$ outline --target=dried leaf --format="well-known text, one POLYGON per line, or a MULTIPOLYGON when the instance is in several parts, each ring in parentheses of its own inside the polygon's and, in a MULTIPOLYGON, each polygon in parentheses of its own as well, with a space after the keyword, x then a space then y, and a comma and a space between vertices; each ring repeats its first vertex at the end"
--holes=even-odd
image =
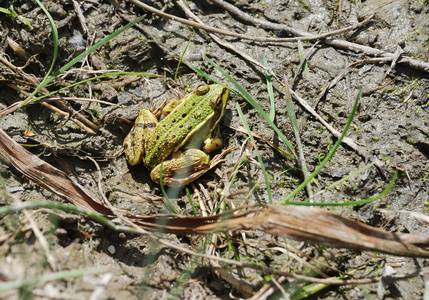
POLYGON ((429 251, 423 248, 429 247, 429 236, 420 236, 409 234, 394 233, 353 221, 322 209, 297 206, 260 206, 245 207, 214 216, 201 217, 155 216, 137 216, 125 211, 117 210, 113 211, 88 193, 85 189, 71 180, 66 174, 40 159, 26 150, 14 141, 0 129, 0 155, 4 161, 32 180, 64 199, 79 207, 99 213, 110 219, 114 218, 116 213, 124 215, 143 229, 161 232, 180 234, 206 234, 225 231, 234 232, 242 230, 251 230, 263 232, 278 236, 285 236, 310 243, 357 250, 369 250, 402 256, 417 257, 429 257, 429 251))

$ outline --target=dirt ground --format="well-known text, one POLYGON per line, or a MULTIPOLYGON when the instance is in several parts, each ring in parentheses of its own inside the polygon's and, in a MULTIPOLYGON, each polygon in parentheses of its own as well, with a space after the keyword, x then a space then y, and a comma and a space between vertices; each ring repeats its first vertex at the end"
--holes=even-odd
MULTIPOLYGON (((195 66, 219 81, 230 82, 204 58, 210 58, 248 91, 266 112, 271 112, 263 63, 265 58, 269 72, 282 80, 284 75, 294 92, 310 104, 329 125, 341 132, 345 126, 360 86, 362 91, 357 112, 347 136, 359 145, 360 153, 344 143, 311 184, 314 192, 372 163, 376 165, 353 176, 340 185, 314 198, 314 202, 340 202, 367 199, 377 196, 386 188, 396 170, 401 172, 391 191, 379 200, 364 205, 325 208, 350 219, 392 232, 429 235, 429 225, 414 213, 427 215, 429 162, 429 1, 418 0, 350 1, 234 1, 228 2, 256 20, 286 25, 298 31, 320 34, 354 25, 375 14, 368 24, 327 38, 301 42, 308 62, 308 71, 301 71, 298 42, 260 40, 217 34, 218 40, 235 48, 218 43, 204 30, 151 13, 127 1, 43 1, 58 27, 59 50, 54 72, 82 52, 137 17, 145 15, 139 26, 128 29, 62 74, 46 88, 51 92, 108 71, 145 72, 163 77, 123 76, 82 83, 52 96, 74 97, 70 105, 100 127, 96 134, 90 134, 65 117, 40 104, 29 105, 1 117, 0 127, 17 142, 45 161, 67 172, 71 178, 100 199, 104 195, 113 206, 140 215, 169 214, 159 186, 150 180, 149 171, 141 165, 130 167, 121 153, 123 141, 140 109, 160 105, 165 99, 183 95, 209 82, 191 69, 195 66), (385 60, 375 49, 400 55, 398 60, 385 60), (321 93, 338 75, 340 79, 314 104, 321 93), (373 54, 353 47, 356 43, 374 49, 373 54), (83 101, 76 98, 93 98, 104 102, 83 101), (174 73, 183 54, 177 78, 174 73), (338 41, 349 41, 347 45, 339 46, 338 41)), ((355 279, 382 278, 379 282, 317 286, 306 281, 294 280, 249 268, 240 268, 198 257, 162 245, 149 236, 117 232, 79 215, 53 210, 39 209, 30 213, 48 243, 43 247, 22 212, 0 216, 0 283, 34 278, 52 272, 50 257, 59 271, 107 267, 97 273, 60 278, 0 292, 0 299, 230 299, 234 298, 259 299, 421 299, 428 288, 428 259, 395 256, 369 251, 357 251, 319 246, 252 231, 244 231, 240 234, 219 234, 207 236, 163 234, 171 243, 194 251, 308 276, 355 279), (216 245, 209 254, 210 244, 216 245)), ((190 196, 196 204, 197 215, 211 214, 224 192, 232 196, 227 208, 268 202, 268 190, 255 154, 258 149, 270 181, 274 204, 278 204, 303 181, 302 172, 296 161, 287 158, 264 141, 288 150, 273 129, 242 97, 232 93, 220 125, 224 150, 235 147, 220 164, 189 187, 190 196), (259 136, 255 146, 250 142, 237 112, 237 103, 241 107, 251 131, 259 136), (244 160, 233 186, 227 188, 237 163, 244 160)), ((1 56, 41 81, 50 68, 54 49, 48 18, 34 1, 1 1, 1 7, 16 10, 16 16, 0 12, 1 56)), ((269 38, 292 37, 285 27, 270 28, 243 20, 210 1, 196 1, 190 8, 206 25, 254 37, 269 38)), ((300 104, 294 101, 306 165, 310 173, 318 166, 338 139, 300 104)), ((0 198, 4 207, 14 201, 64 201, 5 164, 1 164, 1 188, 10 195, 0 198)), ((0 108, 4 109, 25 98, 34 89, 2 63, 0 108)), ((282 84, 273 77, 276 127, 296 146, 282 84)), ((172 15, 190 19, 177 1, 143 1, 148 5, 172 15)), ((193 208, 185 189, 173 196, 173 203, 183 216, 193 216, 193 208)), ((308 195, 302 191, 292 200, 303 201, 308 195)))

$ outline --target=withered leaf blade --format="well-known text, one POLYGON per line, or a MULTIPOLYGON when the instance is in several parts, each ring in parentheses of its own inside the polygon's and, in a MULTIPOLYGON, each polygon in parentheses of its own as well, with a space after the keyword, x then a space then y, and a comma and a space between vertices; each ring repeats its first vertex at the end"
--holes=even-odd
POLYGON ((89 210, 97 212, 104 215, 112 215, 111 210, 102 204, 81 186, 74 182, 62 171, 54 167, 48 163, 42 160, 25 149, 8 136, 4 131, 0 129, 0 157, 8 164, 30 179, 53 193, 79 207, 89 210))
MULTIPOLYGON (((286 206, 260 205, 258 206, 244 207, 218 215, 206 217, 152 216, 136 216, 129 212, 116 210, 144 229, 177 234, 207 234, 217 232, 249 230, 264 232, 277 236, 285 236, 310 243, 356 250, 368 250, 401 256, 414 257, 429 257, 429 251, 425 249, 429 246, 429 236, 420 236, 411 234, 393 233, 342 217, 322 209, 297 206, 286 206)), ((0 156, 4 161, 35 182, 59 196, 77 206, 100 214, 110 219, 115 218, 115 211, 113 211, 88 193, 85 189, 71 180, 65 173, 40 159, 26 150, 9 137, 5 132, 0 129, 0 156)))
POLYGON ((310 243, 323 245, 340 248, 344 248, 356 250, 369 250, 401 256, 414 257, 429 257, 429 252, 425 248, 429 247, 429 236, 423 236, 390 232, 342 217, 322 209, 297 206, 268 206, 264 209, 259 209, 257 214, 252 216, 242 216, 238 218, 234 218, 217 223, 204 225, 195 230, 199 233, 206 233, 220 231, 255 230, 262 231, 277 236, 285 236, 310 243))

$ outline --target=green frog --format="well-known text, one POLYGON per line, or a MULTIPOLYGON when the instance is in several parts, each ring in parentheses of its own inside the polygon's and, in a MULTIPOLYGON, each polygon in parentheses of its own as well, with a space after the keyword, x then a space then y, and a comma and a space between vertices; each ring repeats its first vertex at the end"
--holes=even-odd
POLYGON ((160 180, 160 171, 162 162, 162 180, 164 185, 171 186, 184 186, 193 181, 210 169, 210 158, 209 153, 218 149, 223 145, 218 124, 224 113, 228 101, 229 93, 225 86, 218 84, 199 86, 195 91, 181 98, 172 99, 163 110, 165 118, 158 122, 157 118, 150 110, 144 109, 140 111, 133 127, 124 141, 124 150, 126 158, 130 165, 136 165, 142 162, 147 168, 152 170, 150 175, 152 180, 159 184, 160 180))

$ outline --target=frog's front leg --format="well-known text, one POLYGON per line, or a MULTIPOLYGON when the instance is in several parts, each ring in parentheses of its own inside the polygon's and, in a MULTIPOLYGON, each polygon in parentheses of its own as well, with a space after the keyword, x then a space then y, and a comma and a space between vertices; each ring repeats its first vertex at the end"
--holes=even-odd
MULTIPOLYGON (((208 154, 198 149, 188 149, 182 153, 178 152, 174 154, 172 159, 163 162, 162 173, 163 184, 169 186, 184 186, 195 180, 204 173, 196 177, 192 175, 196 172, 202 170, 210 166, 210 158, 208 154)), ((155 182, 159 184, 160 180, 160 174, 161 164, 158 164, 151 172, 151 179, 155 182)))
POLYGON ((154 135, 155 129, 158 123, 157 119, 152 112, 146 109, 142 109, 139 113, 138 117, 136 118, 134 126, 126 137, 124 141, 124 151, 126 158, 130 165, 135 165, 139 164, 142 160, 144 156, 145 152, 145 141, 154 135))
POLYGON ((217 150, 221 148, 223 144, 223 140, 220 132, 220 128, 221 127, 217 126, 216 127, 211 133, 206 136, 203 142, 203 151, 206 153, 210 153, 217 150))

